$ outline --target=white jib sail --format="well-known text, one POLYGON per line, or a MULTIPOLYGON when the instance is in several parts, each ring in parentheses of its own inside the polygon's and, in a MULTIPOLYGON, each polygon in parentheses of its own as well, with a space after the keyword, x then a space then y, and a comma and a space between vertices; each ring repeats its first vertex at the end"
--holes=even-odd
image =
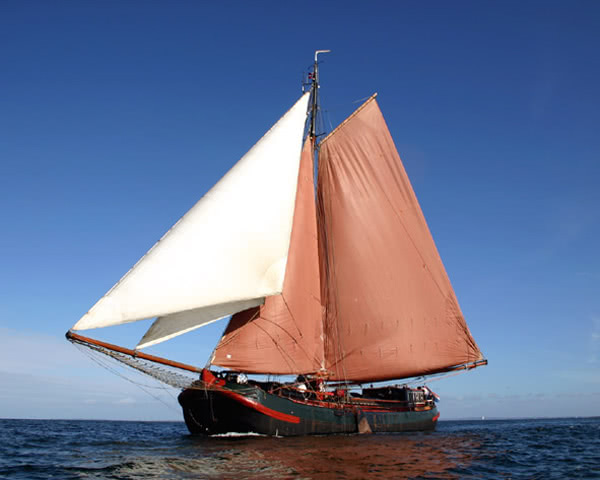
POLYGON ((268 296, 281 293, 289 246, 308 98, 308 92, 239 160, 229 172, 176 223, 72 328, 78 330, 110 326, 155 317, 166 317, 160 320, 176 323, 183 318, 181 329, 171 324, 169 338, 177 331, 188 331, 193 328, 188 314, 171 316, 178 313, 194 311, 199 324, 208 323, 207 317, 219 318, 260 303, 268 296))

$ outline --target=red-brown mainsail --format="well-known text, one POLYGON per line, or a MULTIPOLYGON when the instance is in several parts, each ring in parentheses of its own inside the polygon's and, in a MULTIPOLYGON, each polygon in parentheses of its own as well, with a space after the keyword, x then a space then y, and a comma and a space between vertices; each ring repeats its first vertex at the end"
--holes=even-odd
POLYGON ((320 145, 318 189, 323 291, 325 309, 326 367, 331 373, 330 379, 357 381, 372 381, 402 378, 447 370, 453 366, 483 359, 482 355, 468 330, 451 285, 419 205, 376 100, 373 96, 327 138, 320 145))

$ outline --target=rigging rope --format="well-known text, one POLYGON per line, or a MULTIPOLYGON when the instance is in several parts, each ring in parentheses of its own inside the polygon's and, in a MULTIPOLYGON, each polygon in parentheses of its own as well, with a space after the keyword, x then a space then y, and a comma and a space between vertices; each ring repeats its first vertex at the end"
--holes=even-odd
MULTIPOLYGON (((190 374, 179 373, 185 371, 176 369, 173 367, 162 366, 147 360, 107 349, 101 346, 75 341, 71 341, 82 351, 86 353, 84 349, 94 351, 128 366, 165 384, 175 388, 182 389, 187 388, 199 378, 190 374)), ((141 387, 152 388, 160 388, 138 383, 126 377, 112 367, 101 361, 99 357, 95 357, 88 355, 94 361, 113 373, 141 387)))
MULTIPOLYGON (((117 363, 113 366, 102 357, 97 354, 100 353, 82 345, 76 343, 75 346, 85 355, 101 367, 134 385, 156 400, 174 411, 178 411, 178 410, 158 396, 147 389, 152 389, 161 390, 167 394, 173 399, 176 400, 176 398, 171 391, 169 391, 166 385, 161 385, 158 379, 154 378, 157 382, 156 386, 141 383, 136 381, 122 373, 114 367, 120 364, 117 363)), ((109 356, 113 360, 117 360, 110 356, 109 356)))

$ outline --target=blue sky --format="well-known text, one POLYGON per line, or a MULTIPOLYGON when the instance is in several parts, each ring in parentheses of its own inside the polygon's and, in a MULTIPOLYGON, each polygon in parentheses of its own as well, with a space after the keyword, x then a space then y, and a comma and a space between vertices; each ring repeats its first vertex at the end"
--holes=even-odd
MULTIPOLYGON (((285 2, 2 2, 0 8, 0 321, 0 417, 53 418, 181 419, 173 394, 152 389, 154 397, 92 363, 62 336, 205 191, 213 185, 299 97, 301 74, 309 67, 315 49, 332 49, 322 65, 322 101, 327 125, 334 126, 355 108, 357 101, 378 91, 379 102, 425 214, 474 337, 491 364, 470 373, 431 383, 431 388, 442 396, 442 418, 600 415, 600 134, 600 56, 600 5, 596 2, 323 2, 317 8, 285 2)), ((149 351, 203 366, 225 324, 217 323, 149 351)), ((97 336, 133 347, 147 324, 94 331, 97 336)))

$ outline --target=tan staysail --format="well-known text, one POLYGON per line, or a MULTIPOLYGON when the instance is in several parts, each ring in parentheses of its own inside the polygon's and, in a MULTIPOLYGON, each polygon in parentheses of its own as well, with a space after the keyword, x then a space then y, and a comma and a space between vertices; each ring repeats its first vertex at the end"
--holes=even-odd
POLYGON ((299 173, 298 186, 287 267, 282 294, 265 298, 264 305, 241 312, 233 316, 224 335, 216 348, 212 363, 220 366, 252 373, 292 374, 316 372, 322 368, 324 360, 321 304, 320 294, 316 215, 314 185, 312 143, 307 139, 303 149, 299 173))
POLYGON ((110 326, 153 317, 160 317, 142 341, 142 345, 149 345, 168 339, 219 318, 262 303, 265 296, 278 294, 282 291, 290 240, 304 127, 306 120, 309 94, 305 93, 296 103, 223 178, 166 233, 111 290, 104 295, 71 329, 76 330, 110 326))
POLYGON ((453 366, 480 360, 482 356, 469 331, 413 190, 374 96, 320 144, 318 189, 321 268, 323 290, 326 369, 331 372, 330 379, 361 382, 402 378, 443 371, 453 366))

